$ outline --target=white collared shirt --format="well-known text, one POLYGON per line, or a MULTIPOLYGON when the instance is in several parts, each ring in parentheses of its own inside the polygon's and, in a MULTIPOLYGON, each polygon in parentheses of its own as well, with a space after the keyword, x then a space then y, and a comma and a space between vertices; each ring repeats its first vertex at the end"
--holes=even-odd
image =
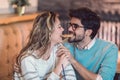
POLYGON ((96 40, 96 38, 94 38, 87 46, 86 45, 84 49, 88 49, 88 50, 95 44, 96 40))

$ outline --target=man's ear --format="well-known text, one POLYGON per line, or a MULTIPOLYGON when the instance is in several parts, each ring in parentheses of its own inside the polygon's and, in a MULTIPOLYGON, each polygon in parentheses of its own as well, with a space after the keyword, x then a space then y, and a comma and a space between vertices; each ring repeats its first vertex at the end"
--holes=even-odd
POLYGON ((86 32, 86 36, 90 36, 92 33, 93 32, 92 29, 87 29, 86 32))

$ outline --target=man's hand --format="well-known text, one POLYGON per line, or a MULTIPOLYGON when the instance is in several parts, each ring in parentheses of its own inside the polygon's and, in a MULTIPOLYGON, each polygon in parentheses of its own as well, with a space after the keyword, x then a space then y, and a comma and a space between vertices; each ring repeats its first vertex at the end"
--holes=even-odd
POLYGON ((20 69, 18 65, 16 63, 14 66, 14 71, 18 73, 19 71, 20 73, 20 69))

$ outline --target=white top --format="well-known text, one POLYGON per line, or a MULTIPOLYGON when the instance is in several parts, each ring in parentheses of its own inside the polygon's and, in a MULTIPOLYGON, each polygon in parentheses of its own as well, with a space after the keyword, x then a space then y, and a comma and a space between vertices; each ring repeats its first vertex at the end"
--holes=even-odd
POLYGON ((86 45, 84 49, 88 49, 88 50, 95 44, 96 40, 96 38, 94 38, 87 46, 86 45))
MULTIPOLYGON (((61 78, 53 72, 52 71, 55 67, 55 65, 57 61, 56 53, 57 49, 57 46, 54 46, 54 47, 48 60, 38 59, 37 59, 31 55, 32 56, 29 56, 23 59, 21 63, 22 77, 20 77, 20 74, 15 73, 14 75, 14 79, 17 80, 45 80, 43 79, 47 80, 45 79, 50 80, 58 80, 61 78)), ((71 65, 70 64, 64 69, 65 73, 65 78, 68 80, 76 80, 75 72, 74 71, 71 65)), ((64 76, 62 71, 62 80, 64 80, 64 76)), ((35 52, 33 52, 33 54, 34 56, 35 52)))

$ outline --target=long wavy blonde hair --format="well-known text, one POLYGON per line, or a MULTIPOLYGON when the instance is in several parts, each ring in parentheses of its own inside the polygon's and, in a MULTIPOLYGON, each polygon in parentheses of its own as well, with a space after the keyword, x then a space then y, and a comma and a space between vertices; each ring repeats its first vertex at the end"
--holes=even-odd
MULTIPOLYGON (((19 55, 17 56, 16 60, 16 64, 20 67, 21 65, 21 60, 27 56, 31 55, 33 54, 26 52, 30 50, 31 51, 40 50, 40 52, 38 58, 39 58, 45 53, 46 53, 47 48, 48 50, 48 46, 50 43, 50 36, 54 28, 55 19, 57 16, 57 14, 52 12, 43 12, 43 13, 39 15, 35 18, 32 30, 29 37, 29 40, 25 47, 21 50, 19 55)), ((18 71, 21 71, 21 69, 19 68, 20 70, 18 71)))

